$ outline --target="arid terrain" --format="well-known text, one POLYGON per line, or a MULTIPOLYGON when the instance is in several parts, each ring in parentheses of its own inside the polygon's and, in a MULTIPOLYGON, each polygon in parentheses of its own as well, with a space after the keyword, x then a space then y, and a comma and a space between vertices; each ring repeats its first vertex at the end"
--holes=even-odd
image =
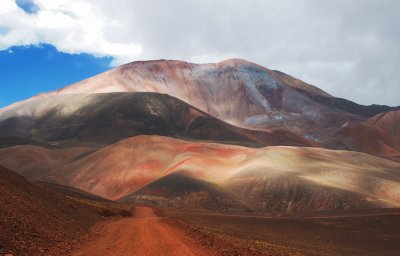
POLYGON ((197 64, 172 60, 141 61, 129 63, 75 84, 12 104, 0 110, 0 254, 21 255, 370 255, 400 255, 400 173, 399 108, 380 105, 363 106, 334 96, 286 74, 241 59, 232 59, 217 63, 197 64))
POLYGON ((381 209, 369 211, 351 211, 334 213, 281 216, 270 216, 209 214, 168 211, 164 215, 169 217, 169 222, 184 228, 187 233, 199 238, 202 243, 217 251, 219 255, 261 255, 371 255, 398 255, 400 251, 400 239, 398 235, 400 228, 400 211, 396 209, 388 210, 381 209))
POLYGON ((57 255, 67 253, 74 245, 75 240, 88 232, 91 226, 97 222, 102 221, 111 216, 125 216, 130 215, 129 211, 131 206, 120 204, 95 196, 79 190, 52 184, 30 182, 23 177, 1 166, 0 167, 0 251, 1 255, 7 253, 13 253, 10 255, 57 255), (63 243, 63 247, 57 248, 60 243, 63 243))
POLYGON ((162 221, 162 219, 155 214, 153 209, 146 207, 136 207, 133 213, 134 217, 109 221, 104 223, 92 231, 95 238, 72 253, 72 255, 80 256, 89 255, 189 255, 197 255, 201 256, 214 255, 211 249, 200 245, 194 238, 189 236, 179 229, 162 221))

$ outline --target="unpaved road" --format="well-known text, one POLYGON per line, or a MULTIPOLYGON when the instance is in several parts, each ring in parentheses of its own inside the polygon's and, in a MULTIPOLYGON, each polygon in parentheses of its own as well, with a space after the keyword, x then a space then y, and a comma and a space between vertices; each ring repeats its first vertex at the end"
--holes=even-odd
POLYGON ((161 218, 155 215, 153 209, 145 207, 136 207, 134 217, 109 221, 102 223, 89 234, 89 241, 72 254, 75 256, 92 255, 144 255, 148 256, 155 255, 183 255, 187 256, 194 255, 198 256, 205 255, 215 255, 212 252, 198 244, 194 239, 188 236, 180 230, 161 221, 161 218))

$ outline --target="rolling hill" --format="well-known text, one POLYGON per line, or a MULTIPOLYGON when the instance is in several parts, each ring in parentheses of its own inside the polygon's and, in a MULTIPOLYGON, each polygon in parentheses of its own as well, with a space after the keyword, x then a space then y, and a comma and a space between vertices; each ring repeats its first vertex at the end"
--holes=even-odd
MULTIPOLYGON (((176 173, 197 180, 204 181, 224 189, 225 193, 232 194, 257 211, 306 211, 344 209, 361 209, 373 207, 398 207, 400 203, 400 163, 357 152, 322 149, 318 148, 273 146, 256 149, 238 146, 201 142, 191 142, 170 138, 151 135, 153 136, 138 136, 121 141, 70 162, 57 172, 49 172, 45 162, 32 163, 25 156, 31 154, 26 151, 19 155, 8 152, 16 148, 0 150, 0 163, 28 177, 40 172, 47 181, 64 179, 65 184, 114 200, 120 199, 139 191, 143 196, 146 191, 151 191, 150 195, 154 196, 154 190, 145 187, 167 176, 176 173), (26 165, 30 168, 20 168, 26 165)), ((36 146, 29 146, 31 150, 38 150, 36 146)), ((159 197, 167 196, 160 192, 159 197)))

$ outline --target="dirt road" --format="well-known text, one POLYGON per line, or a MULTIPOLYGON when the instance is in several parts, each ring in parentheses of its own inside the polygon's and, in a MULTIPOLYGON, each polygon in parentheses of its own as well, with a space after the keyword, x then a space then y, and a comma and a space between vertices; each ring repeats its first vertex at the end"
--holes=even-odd
POLYGON ((74 256, 93 255, 144 255, 148 256, 155 255, 210 255, 214 255, 212 252, 198 244, 194 239, 186 235, 184 232, 161 221, 161 218, 155 215, 153 209, 145 207, 136 207, 133 217, 110 221, 102 223, 89 234, 90 241, 83 245, 80 249, 73 253, 74 256))

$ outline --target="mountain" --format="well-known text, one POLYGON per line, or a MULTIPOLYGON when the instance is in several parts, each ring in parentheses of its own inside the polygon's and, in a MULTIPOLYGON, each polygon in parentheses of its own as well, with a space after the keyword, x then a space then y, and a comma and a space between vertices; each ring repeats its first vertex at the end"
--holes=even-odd
POLYGON ((107 145, 132 136, 147 134, 161 135, 188 139, 209 140, 234 144, 245 144, 257 146, 278 145, 312 146, 317 144, 290 132, 281 130, 271 131, 257 131, 236 127, 209 115, 173 97, 167 95, 154 93, 105 93, 101 94, 71 94, 51 96, 22 103, 8 111, 4 111, 0 117, 0 138, 4 138, 6 145, 14 138, 18 138, 22 141, 36 142, 31 144, 53 146, 70 146, 85 143, 93 145, 107 145))
POLYGON ((306 90, 298 89, 298 90, 307 95, 315 101, 330 108, 333 108, 357 115, 365 117, 371 117, 381 113, 392 111, 400 109, 400 106, 396 107, 391 107, 384 105, 379 105, 375 104, 367 106, 358 104, 348 100, 342 98, 338 98, 330 96, 330 97, 313 93, 311 93, 306 90))
POLYGON ((346 126, 355 126, 361 124, 373 115, 397 109, 379 105, 363 106, 347 100, 334 97, 316 87, 301 81, 282 72, 271 70, 251 62, 238 59, 231 59, 219 63, 195 64, 182 61, 168 60, 140 61, 123 65, 101 74, 53 92, 45 93, 24 101, 9 106, 0 110, 0 146, 5 147, 14 145, 27 144, 51 147, 75 146, 82 143, 100 145, 106 145, 132 136, 153 134, 188 139, 205 140, 256 147, 270 145, 318 146, 334 149, 347 149, 370 153, 390 158, 398 153, 389 153, 385 148, 373 150, 348 142, 347 136, 353 134, 342 129, 346 126))
POLYGON ((399 135, 400 133, 400 110, 396 110, 394 111, 384 112, 380 113, 369 119, 366 122, 368 125, 377 127, 381 129, 387 133, 391 135, 399 135))
MULTIPOLYGON (((0 110, 0 164, 15 171, 31 180, 58 184, 49 187, 67 193, 61 185, 72 187, 109 199, 194 209, 221 211, 289 212, 399 207, 400 176, 400 155, 399 130, 399 109, 376 105, 363 106, 347 100, 334 97, 316 87, 303 82, 282 72, 271 70, 244 60, 235 59, 213 64, 194 64, 182 61, 162 60, 133 62, 53 92, 45 93, 0 110)), ((78 191, 69 190, 70 196, 78 191)))
POLYGON ((394 111, 384 112, 376 115, 363 122, 354 124, 348 124, 341 128, 333 138, 338 141, 347 148, 353 150, 360 151, 400 161, 400 110, 396 110, 394 111))
MULTIPOLYGON (((138 136, 121 141, 71 161, 61 158, 59 165, 64 167, 54 172, 42 161, 32 162, 24 157, 29 151, 19 155, 12 152, 15 148, 0 150, 0 163, 28 177, 40 172, 47 181, 65 179, 65 184, 114 200, 138 196, 150 198, 156 196, 163 198, 181 197, 191 202, 198 200, 195 196, 182 196, 192 192, 207 193, 212 196, 206 198, 215 203, 214 209, 221 209, 219 203, 223 201, 244 210, 243 204, 257 211, 276 211, 281 212, 350 209, 361 209, 375 207, 398 207, 400 203, 399 185, 400 179, 400 163, 357 152, 298 147, 272 146, 258 149, 221 144, 192 142, 151 135, 153 136, 138 136), (172 174, 184 175, 194 187, 187 189, 182 182, 181 191, 176 192, 178 182, 172 174), (224 199, 217 200, 215 194, 224 199), (30 167, 20 168, 21 165, 30 167)), ((38 151, 37 146, 29 146, 31 150, 38 151)), ((46 149, 52 151, 60 149, 46 149)))
POLYGON ((104 73, 56 91, 40 95, 26 101, 12 105, 1 111, 0 116, 36 116, 49 111, 53 106, 58 104, 59 97, 53 96, 67 95, 72 101, 68 109, 63 106, 59 115, 68 115, 78 111, 82 104, 86 104, 93 99, 79 100, 72 99, 71 94, 87 94, 121 92, 153 92, 173 96, 206 113, 236 126, 261 130, 282 129, 315 139, 323 139, 327 134, 321 133, 321 129, 336 128, 349 121, 365 120, 366 116, 363 110, 352 111, 347 108, 336 107, 342 105, 340 100, 333 97, 316 87, 312 86, 281 72, 273 71, 253 63, 238 59, 233 59, 214 64, 194 64, 181 61, 162 60, 133 62, 116 68, 104 73))

